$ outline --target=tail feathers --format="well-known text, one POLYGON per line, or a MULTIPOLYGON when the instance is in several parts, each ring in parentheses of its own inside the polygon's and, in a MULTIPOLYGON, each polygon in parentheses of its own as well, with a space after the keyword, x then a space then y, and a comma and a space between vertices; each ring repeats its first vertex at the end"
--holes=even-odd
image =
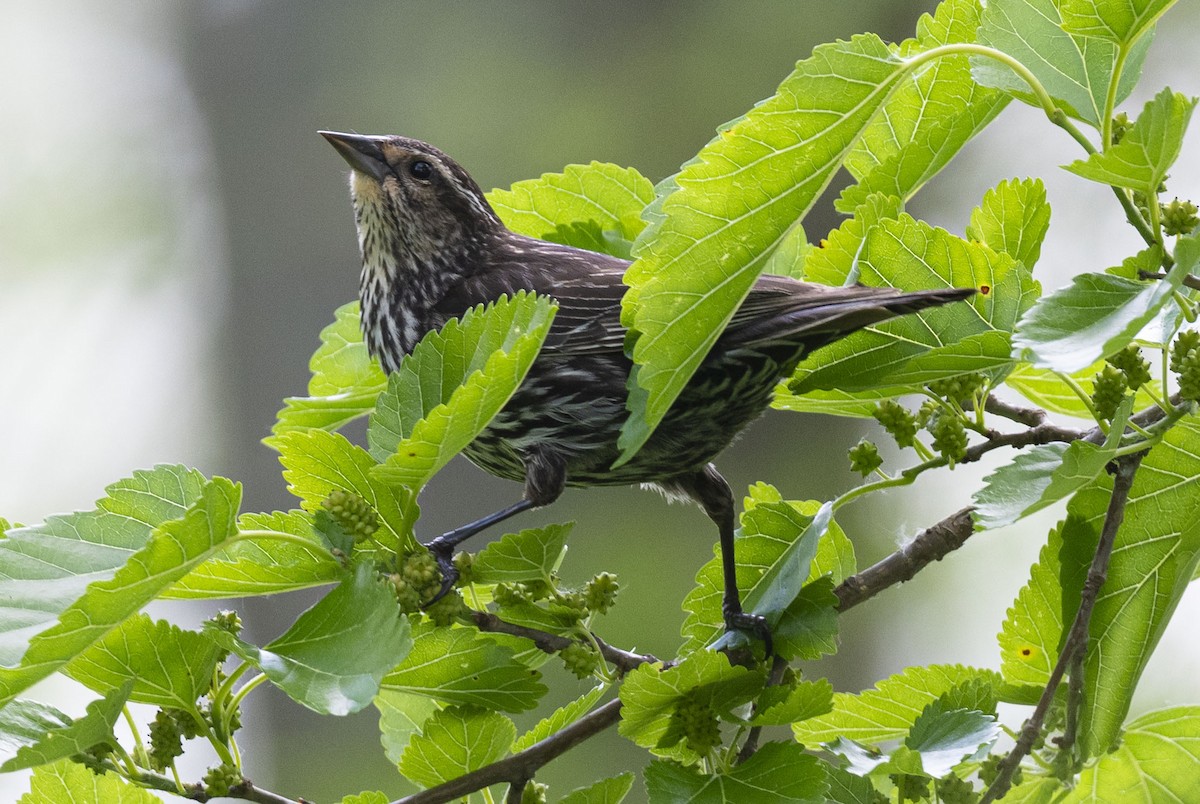
POLYGON ((828 299, 805 299, 803 303, 773 316, 758 319, 727 333, 729 345, 801 340, 810 349, 887 319, 970 298, 976 291, 972 288, 953 288, 905 292, 890 288, 857 287, 840 289, 855 292, 828 299))

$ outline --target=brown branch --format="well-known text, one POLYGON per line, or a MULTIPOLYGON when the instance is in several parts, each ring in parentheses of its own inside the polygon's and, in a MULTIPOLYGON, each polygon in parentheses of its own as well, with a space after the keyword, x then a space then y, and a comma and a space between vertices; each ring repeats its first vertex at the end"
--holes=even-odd
POLYGON ((506 783, 523 786, 543 766, 577 745, 615 724, 619 719, 621 703, 618 698, 603 705, 569 726, 522 751, 507 758, 437 786, 393 802, 393 804, 441 804, 495 784, 506 783))
MULTIPOLYGON (((505 634, 530 639, 539 650, 549 654, 554 654, 574 643, 570 638, 554 634, 533 628, 510 623, 492 613, 484 611, 471 611, 471 617, 477 628, 483 631, 505 634)), ((658 662, 657 658, 648 654, 639 654, 623 650, 610 645, 593 634, 602 656, 606 661, 615 666, 622 675, 643 664, 658 662)))
MULTIPOLYGON (((1139 278, 1145 280, 1161 280, 1166 278, 1166 273, 1139 270, 1139 278)), ((1188 288, 1200 290, 1200 279, 1191 275, 1187 275, 1182 279, 1182 284, 1188 288)))
POLYGON ((1044 423, 1047 418, 1046 412, 1039 408, 1027 408, 1010 403, 997 397, 993 394, 989 394, 985 401, 985 411, 994 415, 1000 416, 1030 427, 1036 427, 1044 423))
POLYGON ((921 569, 962 546, 975 530, 971 515, 972 507, 965 507, 919 533, 911 542, 867 569, 845 579, 833 592, 838 597, 837 611, 842 612, 869 599, 890 586, 910 580, 921 569))
MULTIPOLYGON (((140 769, 136 775, 131 775, 125 772, 125 768, 108 759, 99 764, 105 770, 126 779, 131 783, 144 788, 166 792, 197 802, 207 802, 217 797, 210 794, 203 783, 185 784, 182 793, 174 779, 165 776, 140 769)), ((259 787, 247 778, 241 782, 230 786, 227 796, 259 804, 306 804, 306 800, 289 798, 259 787)))
MULTIPOLYGON (((1023 758, 1029 754, 1041 733, 1045 719, 1068 667, 1072 667, 1071 688, 1082 684, 1082 661, 1086 652, 1091 618, 1099 592, 1104 583, 1116 535, 1124 516, 1130 490, 1137 470, 1146 453, 1141 452, 1118 459, 1112 494, 1095 554, 1082 591, 1078 610, 1062 649, 1035 710, 1023 725, 1014 748, 998 764, 996 778, 985 792, 980 804, 987 804, 1004 796, 1011 787, 1012 778, 1023 758)), ((1072 750, 1075 738, 1075 716, 1068 712, 1069 735, 1064 735, 1062 750, 1072 750)), ((1075 691, 1076 705, 1082 700, 1082 685, 1075 691)))

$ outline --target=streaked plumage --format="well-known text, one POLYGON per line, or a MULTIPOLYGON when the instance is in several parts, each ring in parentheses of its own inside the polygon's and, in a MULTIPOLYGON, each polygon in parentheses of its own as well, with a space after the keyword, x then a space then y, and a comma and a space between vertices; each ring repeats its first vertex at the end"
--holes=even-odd
MULTIPOLYGON (((391 372, 424 334, 474 306, 523 289, 555 298, 559 309, 541 352, 514 398, 465 452, 474 463, 492 474, 526 483, 525 501, 481 522, 488 524, 521 509, 549 504, 565 486, 648 484, 699 503, 720 528, 726 564, 726 621, 734 627, 759 627, 740 612, 731 572, 733 503, 728 486, 709 462, 768 406, 774 385, 812 350, 880 320, 968 297, 973 291, 951 288, 907 294, 892 288, 824 287, 772 275, 760 278, 708 356, 648 442, 634 458, 614 471, 617 438, 626 416, 626 382, 630 369, 620 317, 625 260, 513 234, 503 226, 470 176, 449 157, 423 142, 399 137, 368 137, 322 132, 354 169, 351 183, 363 261, 361 284, 363 330, 368 347, 391 372)), ((430 545, 440 553, 480 528, 474 523, 430 545)))

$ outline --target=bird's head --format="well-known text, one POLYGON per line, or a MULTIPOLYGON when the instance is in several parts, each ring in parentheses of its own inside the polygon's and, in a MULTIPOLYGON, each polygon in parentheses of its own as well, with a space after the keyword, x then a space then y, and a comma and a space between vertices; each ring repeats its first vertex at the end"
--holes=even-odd
POLYGON ((360 282, 364 329, 372 354, 407 352, 419 337, 425 313, 452 283, 480 269, 482 259, 495 239, 506 231, 476 183, 464 169, 440 150, 418 140, 396 136, 373 136, 325 131, 320 132, 352 168, 350 181, 363 266, 360 282))
POLYGON ((364 262, 382 265, 390 255, 400 270, 417 268, 438 254, 458 258, 494 234, 502 226, 477 184, 459 164, 436 148, 418 140, 397 136, 370 136, 324 131, 320 131, 352 168, 351 187, 364 262))

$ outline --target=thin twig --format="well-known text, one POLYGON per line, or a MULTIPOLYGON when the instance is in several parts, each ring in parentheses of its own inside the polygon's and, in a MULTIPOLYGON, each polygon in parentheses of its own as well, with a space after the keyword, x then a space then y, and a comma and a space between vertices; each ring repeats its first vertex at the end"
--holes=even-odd
MULTIPOLYGON (((737 763, 741 764, 754 755, 758 748, 758 744, 763 726, 753 726, 749 732, 737 756, 737 763)), ((766 683, 767 687, 779 686, 788 667, 788 662, 780 656, 774 655, 772 667, 766 683)))
POLYGON ((985 399, 985 411, 1030 427, 1036 427, 1044 423, 1047 417, 1046 411, 1039 408, 1029 408, 1016 405, 1001 399, 990 393, 985 399))
MULTIPOLYGON (((1167 278, 1165 273, 1141 270, 1139 273, 1139 278, 1145 280, 1161 280, 1167 278)), ((1188 288, 1200 290, 1200 278, 1190 275, 1186 275, 1182 280, 1182 284, 1188 288)))
MULTIPOLYGON (((574 643, 569 638, 533 628, 510 623, 492 613, 483 611, 471 611, 471 617, 477 628, 483 631, 506 634, 529 639, 538 649, 551 655, 574 643)), ((598 637, 594 638, 605 660, 616 667, 622 675, 643 664, 658 662, 657 658, 649 654, 639 654, 613 647, 598 637)))
MULTIPOLYGON (((108 771, 125 778, 142 787, 171 793, 184 798, 199 802, 209 802, 213 797, 202 783, 184 785, 182 792, 173 778, 143 770, 135 775, 127 775, 109 759, 99 763, 108 771)), ((259 787, 249 780, 245 780, 230 787, 228 796, 259 804, 306 804, 304 798, 292 799, 259 787)))
MULTIPOLYGON (((1146 452, 1126 456, 1118 460, 1112 493, 1097 547, 1080 598, 1080 605, 1062 649, 1035 710, 1022 726, 1015 746, 998 764, 996 778, 985 792, 980 804, 987 804, 1004 796, 1011 787, 1012 778, 1023 758, 1030 753, 1040 734, 1047 714, 1069 666, 1082 667, 1082 658, 1086 651, 1091 618, 1099 592, 1106 578, 1108 565, 1117 532, 1123 519, 1129 494, 1137 470, 1146 452)), ((1062 750, 1072 750, 1075 736, 1072 732, 1069 743, 1064 734, 1062 750)), ((1082 687, 1078 696, 1082 699, 1082 687)))
POLYGON ((495 784, 505 783, 522 785, 534 776, 537 770, 570 749, 613 725, 619 720, 621 703, 618 698, 603 705, 567 727, 522 751, 507 758, 437 786, 393 802, 393 804, 441 804, 495 784))

